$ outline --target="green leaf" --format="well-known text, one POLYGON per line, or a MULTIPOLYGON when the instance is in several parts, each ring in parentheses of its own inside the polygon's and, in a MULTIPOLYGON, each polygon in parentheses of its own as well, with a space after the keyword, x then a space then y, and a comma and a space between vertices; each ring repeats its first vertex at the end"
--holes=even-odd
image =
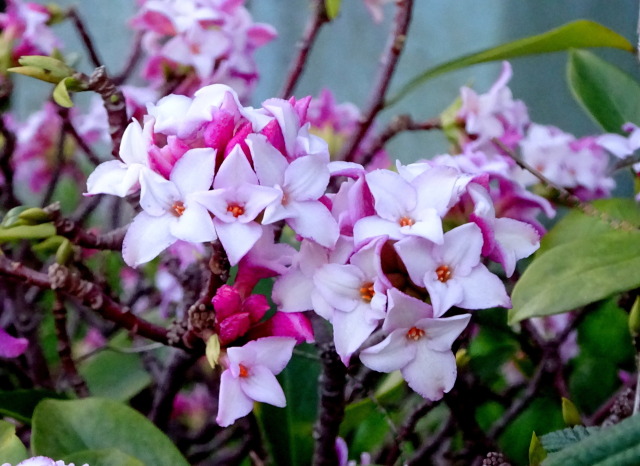
POLYGON ((427 70, 412 79, 407 83, 393 96, 387 102, 384 106, 390 106, 429 80, 443 74, 472 65, 499 60, 503 60, 530 55, 561 51, 573 48, 600 47, 612 47, 632 52, 636 49, 626 38, 598 23, 586 20, 578 20, 564 25, 541 34, 524 38, 482 51, 457 58, 427 70))
POLYGON ((104 350, 84 362, 79 368, 79 372, 87 383, 91 393, 96 396, 122 401, 126 401, 139 393, 151 383, 151 377, 144 369, 139 354, 127 354, 109 350, 104 350))
POLYGON ((632 466, 640 464, 640 416, 632 416, 615 425, 593 432, 576 442, 566 446, 556 453, 550 454, 543 463, 544 466, 590 466, 594 465, 603 466, 632 466))
POLYGON ((569 378, 569 388, 574 402, 585 412, 593 412, 607 400, 620 385, 618 366, 610 360, 601 356, 585 354, 581 354, 572 361, 573 368, 569 378))
POLYGON ((96 398, 69 401, 45 400, 38 405, 33 416, 32 447, 34 454, 60 458, 87 450, 117 449, 147 465, 160 466, 188 466, 187 462, 168 437, 164 434, 140 413, 121 403, 111 400, 96 398))
MULTIPOLYGON (((265 404, 256 405, 256 413, 268 444, 274 463, 280 466, 303 466, 311 463, 314 443, 313 436, 313 425, 315 421, 318 402, 317 387, 320 370, 320 362, 295 354, 285 369, 278 377, 286 395, 287 405, 284 409, 265 404)), ((305 345, 297 347, 305 351, 313 352, 310 346, 305 345)))
POLYGON ((329 20, 332 20, 339 14, 341 7, 342 0, 325 0, 325 8, 327 16, 329 20))
POLYGON ((28 389, 23 390, 0 391, 0 414, 10 417, 25 423, 31 423, 31 419, 35 408, 38 403, 44 399, 50 398, 59 399, 63 399, 65 397, 53 391, 40 389, 28 389))
POLYGON ((23 56, 18 59, 20 67, 9 68, 8 71, 29 76, 40 80, 56 84, 62 80, 73 75, 75 71, 60 60, 47 56, 23 56))
POLYGON ((567 398, 562 397, 562 414, 564 422, 568 426, 577 426, 582 425, 582 419, 578 409, 572 401, 567 398))
POLYGON ((529 448, 529 466, 539 466, 546 457, 547 453, 544 448, 540 440, 537 436, 535 432, 533 432, 529 448))
POLYGON ((15 426, 8 422, 0 420, 0 461, 12 463, 16 464, 21 461, 27 458, 27 450, 15 433, 15 426))
POLYGON ((89 450, 74 453, 63 458, 66 463, 72 463, 77 465, 88 464, 91 466, 146 466, 141 461, 114 448, 111 449, 89 450))
POLYGON ((555 453, 597 432, 601 429, 599 426, 593 426, 587 427, 580 425, 567 428, 544 435, 540 438, 541 446, 549 453, 555 453))
POLYGON ((25 239, 43 239, 56 235, 56 229, 53 223, 44 223, 37 225, 22 225, 9 228, 0 228, 0 243, 10 241, 25 239))
POLYGON ((65 108, 69 108, 73 107, 73 102, 70 97, 67 87, 67 80, 73 78, 65 78, 58 83, 55 87, 53 91, 53 98, 56 103, 61 106, 65 108))
POLYGON ((558 246, 547 251, 533 261, 525 271, 513 290, 512 297, 513 308, 509 312, 509 322, 514 323, 526 318, 550 315, 565 312, 605 298, 614 294, 640 286, 640 276, 637 272, 640 268, 640 232, 613 231, 599 235, 593 238, 578 240, 558 246))
POLYGON ((20 214, 30 208, 27 206, 18 206, 9 210, 4 216, 0 225, 1 228, 9 228, 20 223, 16 223, 20 220, 20 214))
POLYGON ((634 199, 614 198, 595 201, 591 204, 597 213, 593 215, 588 215, 578 209, 573 209, 558 222, 543 237, 538 255, 556 246, 580 239, 595 238, 603 233, 614 231, 614 223, 623 221, 640 228, 640 209, 634 199), (603 220, 603 215, 609 218, 603 220))
POLYGON ((637 80, 628 74, 591 53, 583 50, 579 51, 574 50, 570 54, 567 71, 567 77, 571 91, 576 99, 590 116, 604 129, 609 132, 622 132, 622 125, 628 121, 640 125, 640 85, 637 80))

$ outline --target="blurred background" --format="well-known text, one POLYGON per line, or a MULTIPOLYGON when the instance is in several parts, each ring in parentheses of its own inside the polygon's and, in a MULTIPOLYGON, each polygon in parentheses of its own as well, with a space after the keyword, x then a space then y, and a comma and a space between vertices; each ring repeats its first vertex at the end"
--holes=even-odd
MULTIPOLYGON (((591 0, 569 1, 547 0, 523 1, 491 0, 439 0, 417 1, 405 50, 391 88, 392 92, 418 73, 450 59, 519 38, 540 33, 579 18, 595 20, 616 31, 635 43, 638 14, 638 3, 630 0, 591 0)), ((340 16, 321 31, 304 74, 296 90, 296 96, 317 95, 322 88, 331 88, 339 101, 350 101, 361 107, 366 103, 394 14, 393 1, 384 7, 385 19, 381 24, 374 24, 362 0, 343 0, 340 16)), ((566 53, 560 53, 517 59, 512 62, 514 73, 510 86, 515 97, 526 101, 533 121, 544 124, 552 124, 580 136, 600 131, 598 127, 584 114, 572 97, 565 81, 566 53)), ((309 0, 249 0, 248 5, 256 21, 269 23, 278 29, 279 38, 256 52, 262 78, 250 104, 255 105, 278 93, 310 11, 309 0)), ((112 73, 120 70, 130 52, 133 34, 125 24, 135 11, 136 2, 132 0, 58 0, 61 6, 76 5, 96 42, 100 56, 112 73)), ((436 116, 456 98, 461 85, 470 85, 480 92, 486 91, 499 74, 500 63, 478 65, 436 78, 382 114, 380 120, 384 123, 397 113, 408 113, 418 120, 436 116)), ((390 146, 391 157, 407 162, 445 152, 447 147, 443 136, 437 132, 404 134, 393 140, 390 146)), ((16 78, 20 92, 15 103, 22 118, 41 105, 51 87, 25 78, 16 78)), ((638 64, 632 55, 618 50, 599 50, 599 54, 637 77, 638 64)), ((56 26, 69 52, 74 51, 84 58, 84 51, 75 32, 67 24, 56 26)), ((87 60, 83 58, 77 66, 82 71, 91 71, 87 60)))

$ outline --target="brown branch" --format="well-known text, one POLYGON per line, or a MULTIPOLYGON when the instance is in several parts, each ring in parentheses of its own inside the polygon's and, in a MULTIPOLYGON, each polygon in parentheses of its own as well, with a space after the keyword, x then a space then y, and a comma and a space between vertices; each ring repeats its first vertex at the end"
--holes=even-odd
MULTIPOLYGON (((56 290, 69 297, 77 299, 90 308, 99 313, 102 317, 135 334, 169 346, 167 330, 134 315, 130 310, 103 293, 95 284, 81 279, 77 274, 72 272, 67 268, 58 264, 52 264, 47 274, 31 269, 18 262, 12 261, 5 256, 0 256, 0 277, 5 277, 42 288, 56 290)), ((174 342, 176 347, 187 349, 181 342, 174 342)))
POLYGON ((429 400, 425 400, 416 408, 414 410, 400 428, 397 435, 394 440, 393 447, 386 456, 385 464, 392 466, 395 464, 401 453, 401 446, 404 441, 414 434, 415 428, 417 424, 434 406, 434 402, 429 400))
POLYGON ((128 227, 122 227, 102 235, 99 235, 85 231, 78 222, 61 216, 59 203, 55 203, 45 208, 50 215, 56 229, 56 233, 67 238, 73 243, 79 246, 90 249, 109 250, 121 250, 124 237, 128 227))
POLYGON ((403 50, 412 14, 413 0, 397 0, 397 13, 394 21, 395 25, 381 59, 381 68, 369 98, 367 109, 359 121, 357 129, 345 145, 339 160, 353 161, 360 143, 372 124, 375 118, 383 107, 386 94, 400 56, 403 50))
MULTIPOLYGON (((126 111, 126 104, 124 96, 121 91, 108 76, 104 66, 99 66, 88 79, 88 88, 102 96, 103 104, 107 112, 109 124, 109 130, 112 141, 112 155, 119 160, 119 149, 123 134, 128 123, 128 119, 126 111)), ((81 81, 83 76, 77 76, 81 81)))
POLYGON ((53 314, 57 340, 57 350, 60 358, 62 369, 69 383, 78 397, 83 398, 90 396, 88 387, 83 379, 78 372, 76 365, 73 359, 70 340, 67 330, 67 314, 63 299, 57 292, 56 294, 53 309, 53 314))
POLYGON ((102 61, 100 60, 95 47, 91 38, 89 35, 87 30, 75 7, 71 7, 67 12, 67 17, 71 20, 80 36, 81 40, 87 51, 94 67, 102 67, 102 61))
POLYGON ((1 115, 0 116, 0 134, 4 139, 4 144, 0 158, 0 172, 4 180, 4 185, 2 190, 3 204, 6 208, 11 208, 21 204, 15 196, 14 190, 13 169, 11 165, 11 158, 16 148, 16 138, 14 133, 7 128, 1 115))
POLYGON ((65 132, 74 138, 74 139, 85 154, 87 158, 92 164, 96 166, 100 164, 101 160, 99 158, 87 143, 77 132, 75 128, 68 117, 64 119, 64 125, 63 127, 65 132))
POLYGON ((135 36, 134 43, 129 56, 127 58, 125 65, 123 69, 120 73, 113 77, 113 81, 115 85, 120 85, 127 81, 131 74, 134 70, 142 55, 142 32, 138 31, 135 36))
POLYGON ((314 429, 315 446, 312 465, 317 466, 332 466, 338 464, 336 445, 336 440, 339 432, 339 428, 344 416, 345 404, 346 369, 335 350, 333 343, 322 344, 320 353, 322 364, 322 372, 319 380, 320 394, 319 413, 314 429))
POLYGON ((416 122, 408 115, 397 115, 383 131, 376 138, 357 162, 366 167, 370 163, 377 152, 384 148, 387 142, 399 134, 406 131, 425 131, 442 128, 442 124, 440 118, 434 118, 421 122, 416 122))
POLYGON ((309 19, 304 31, 303 35, 298 45, 298 52, 295 58, 291 64, 283 88, 279 94, 281 98, 286 99, 290 97, 301 76, 307 62, 310 51, 315 41, 322 26, 329 21, 326 10, 324 0, 313 0, 313 14, 309 19))

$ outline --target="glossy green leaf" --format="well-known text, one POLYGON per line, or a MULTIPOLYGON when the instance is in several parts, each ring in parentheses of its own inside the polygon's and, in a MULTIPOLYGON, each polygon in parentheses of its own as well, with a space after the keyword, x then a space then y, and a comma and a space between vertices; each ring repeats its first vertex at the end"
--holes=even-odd
POLYGON ((8 422, 0 420, 0 461, 16 464, 21 461, 27 458, 27 450, 15 433, 15 426, 8 422))
POLYGON ((578 442, 597 432, 601 429, 599 426, 593 426, 587 427, 580 425, 575 426, 552 432, 542 436, 539 440, 543 448, 549 453, 554 453, 578 442))
POLYGON ((390 106, 429 80, 443 74, 476 64, 525 56, 567 50, 572 48, 605 47, 617 48, 631 52, 635 50, 634 46, 624 37, 596 22, 585 20, 578 20, 564 25, 541 34, 521 39, 452 60, 425 71, 412 79, 400 88, 398 92, 387 101, 386 106, 390 106))
POLYGON ((73 107, 73 102, 70 97, 67 87, 67 79, 71 78, 67 78, 60 81, 54 88, 52 96, 55 102, 59 105, 65 108, 69 108, 73 107))
POLYGON ((38 405, 33 416, 32 447, 34 454, 58 458, 62 458, 72 454, 88 450, 117 449, 147 465, 160 466, 188 466, 187 462, 169 438, 140 413, 121 403, 111 400, 96 398, 69 401, 45 400, 38 405))
POLYGON ((592 205, 594 209, 594 215, 588 215, 578 209, 573 209, 558 222, 542 238, 540 250, 536 253, 539 255, 553 247, 580 239, 595 238, 604 233, 614 231, 616 224, 623 221, 633 226, 640 228, 640 209, 634 199, 613 198, 594 201, 592 205))
POLYGON ((151 377, 144 369, 140 355, 120 353, 112 350, 104 350, 84 362, 79 368, 80 374, 86 381, 92 394, 96 396, 123 401, 130 399, 148 386, 151 382, 151 377))
MULTIPOLYGON (((269 449, 275 464, 282 466, 303 466, 311 463, 314 445, 313 434, 313 427, 316 417, 318 401, 317 387, 320 370, 320 365, 319 361, 295 354, 285 369, 278 377, 287 399, 287 407, 279 408, 266 404, 258 404, 255 411, 268 443, 269 449)), ((304 345, 297 347, 314 354, 311 346, 304 345)))
POLYGON ((608 63, 590 52, 582 50, 575 50, 570 53, 567 71, 567 78, 573 95, 589 115, 605 130, 611 132, 621 132, 622 125, 628 121, 640 125, 640 85, 636 79, 615 66, 608 63))
POLYGON ((569 387, 572 398, 575 404, 584 412, 593 412, 612 396, 615 391, 620 385, 619 373, 618 368, 615 363, 605 357, 586 354, 580 354, 578 357, 574 358, 571 365, 572 369, 569 379, 569 387))
POLYGON ((591 466, 595 465, 602 466, 634 466, 640 464, 640 416, 632 416, 615 425, 593 432, 576 442, 563 448, 556 453, 550 454, 544 462, 542 466, 591 466))
POLYGON ((11 241, 25 239, 42 239, 50 237, 56 234, 56 229, 53 223, 44 223, 37 225, 22 225, 9 228, 0 228, 0 243, 7 241, 11 241))
POLYGON ((605 298, 614 294, 640 286, 640 241, 640 232, 613 231, 590 238, 578 240, 558 246, 547 251, 535 259, 525 271, 513 290, 512 297, 513 308, 509 311, 509 322, 514 323, 526 318, 537 317, 565 312, 605 298))
POLYGON ((63 396, 51 390, 37 389, 26 389, 22 390, 0 391, 0 414, 11 417, 25 423, 31 423, 31 419, 36 405, 41 401, 48 398, 63 399, 63 396))
POLYGON ((327 16, 330 20, 334 19, 339 13, 340 12, 342 0, 325 0, 325 8, 327 16))
POLYGON ((66 463, 71 463, 77 465, 88 464, 91 466, 146 466, 141 461, 131 456, 124 453, 118 449, 112 448, 113 449, 89 450, 74 453, 63 458, 66 463))

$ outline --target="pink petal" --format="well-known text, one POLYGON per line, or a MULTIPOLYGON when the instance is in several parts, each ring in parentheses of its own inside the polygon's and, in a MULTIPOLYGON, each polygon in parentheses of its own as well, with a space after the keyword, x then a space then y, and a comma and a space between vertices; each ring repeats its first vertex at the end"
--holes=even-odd
POLYGON ((315 286, 312 279, 299 272, 291 272, 278 278, 273 286, 272 297, 273 301, 277 304, 280 311, 287 312, 301 312, 313 309, 313 305, 311 300, 311 296, 315 286))
POLYGON ((247 138, 247 144, 250 148, 254 164, 255 170, 261 185, 270 187, 283 184, 285 171, 289 165, 284 155, 268 142, 264 136, 259 134, 250 134, 247 138))
POLYGON ((415 325, 419 320, 432 317, 433 311, 430 305, 418 299, 405 294, 395 288, 391 288, 387 293, 388 299, 388 309, 386 318, 382 328, 386 332, 390 333, 398 329, 409 329, 415 325))
POLYGON ((231 266, 235 266, 253 246, 262 235, 262 227, 258 224, 254 222, 246 223, 240 223, 236 222, 230 223, 224 223, 215 217, 214 222, 216 231, 221 242, 228 256, 231 266))
POLYGON ((417 199, 415 189, 398 174, 387 170, 374 170, 366 175, 367 184, 375 200, 375 208, 378 215, 383 218, 390 221, 398 221, 409 212, 413 211, 416 206, 417 199))
POLYGON ((429 348, 435 351, 450 351, 453 343, 456 339, 464 330, 468 326, 471 316, 470 314, 464 314, 446 318, 440 318, 436 319, 428 318, 419 321, 415 326, 422 329, 426 332, 424 338, 429 348))
POLYGON ((320 157, 312 156, 303 156, 293 161, 286 170, 284 174, 284 190, 289 198, 301 201, 308 200, 315 200, 319 198, 324 194, 329 182, 329 171, 326 164, 320 157))
POLYGON ((289 212, 291 216, 287 220, 287 224, 299 235, 304 238, 310 239, 323 246, 328 248, 332 248, 338 239, 340 231, 337 224, 330 212, 323 204, 317 201, 305 201, 303 202, 294 202, 289 205, 289 212))
POLYGON ((468 223, 452 229, 444 235, 444 243, 442 247, 442 254, 443 264, 437 265, 446 265, 453 269, 453 273, 455 277, 466 276, 480 261, 480 257, 483 243, 482 234, 479 227, 473 223, 468 223))
POLYGON ((219 169, 214 180, 213 186, 215 189, 226 188, 234 188, 246 183, 258 185, 258 179, 240 146, 236 146, 225 159, 219 169))
POLYGON ((369 314, 371 310, 368 305, 363 303, 350 312, 335 311, 332 322, 334 331, 334 340, 336 351, 340 356, 344 364, 348 365, 351 356, 366 340, 378 326, 379 320, 370 318, 369 314))
POLYGON ((511 302, 509 297, 506 292, 505 287, 501 280, 495 275, 490 272, 483 264, 479 264, 469 275, 460 278, 460 283, 464 290, 464 297, 457 305, 465 309, 485 309, 498 306, 507 308, 511 308, 511 302))
POLYGON ((297 343, 311 343, 315 342, 313 329, 310 320, 301 312, 288 313, 282 312, 276 312, 270 319, 254 327, 249 333, 248 337, 253 339, 271 336, 288 337, 295 338, 297 343))
POLYGON ((254 362, 254 364, 263 366, 267 368, 274 374, 279 374, 285 368, 292 356, 293 349, 297 341, 294 338, 273 336, 249 342, 244 347, 255 352, 256 356, 254 362))
POLYGON ((26 350, 28 346, 28 340, 24 338, 15 338, 8 334, 5 330, 0 327, 0 357, 7 358, 14 358, 19 356, 23 354, 26 350))
POLYGON ((208 148, 198 148, 187 151, 176 163, 170 175, 170 180, 176 185, 183 196, 198 191, 206 191, 210 189, 213 181, 216 156, 216 150, 208 148))

